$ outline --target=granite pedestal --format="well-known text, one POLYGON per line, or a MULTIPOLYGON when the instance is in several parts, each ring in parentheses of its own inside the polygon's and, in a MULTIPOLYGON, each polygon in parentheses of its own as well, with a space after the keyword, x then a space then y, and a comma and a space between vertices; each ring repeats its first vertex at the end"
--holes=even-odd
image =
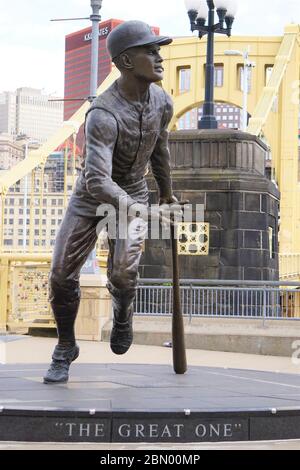
MULTIPOLYGON (((209 225, 207 237, 209 238, 208 249, 203 255, 194 255, 187 244, 187 252, 180 256, 180 278, 193 279, 268 280, 276 282, 279 278, 278 251, 278 212, 280 196, 277 186, 267 177, 265 168, 268 155, 268 150, 265 144, 255 136, 243 132, 231 130, 213 130, 207 131, 191 130, 171 132, 169 143, 171 156, 173 187, 176 196, 181 200, 188 200, 192 206, 201 205, 204 211, 204 222, 209 225)), ((150 239, 146 241, 145 251, 140 264, 140 278, 162 279, 172 277, 172 264, 171 245, 169 240, 150 239)), ((157 191, 155 181, 149 174, 148 181, 151 203, 157 203, 157 191)))
POLYGON ((41 379, 48 365, 33 364, 0 365, 0 441, 58 442, 196 442, 295 439, 300 438, 300 376, 243 370, 202 367, 190 367, 185 375, 175 375, 170 365, 101 364, 72 364, 69 384, 55 385, 44 385, 41 379))

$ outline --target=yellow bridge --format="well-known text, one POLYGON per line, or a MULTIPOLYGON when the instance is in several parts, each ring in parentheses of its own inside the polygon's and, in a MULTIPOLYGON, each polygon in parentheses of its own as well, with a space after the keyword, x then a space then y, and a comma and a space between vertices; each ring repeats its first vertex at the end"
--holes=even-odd
MULTIPOLYGON (((223 78, 215 89, 215 101, 242 107, 243 93, 240 88, 240 75, 244 60, 237 56, 229 56, 224 52, 231 50, 250 50, 250 58, 256 65, 251 72, 251 86, 248 99, 248 111, 251 117, 247 131, 262 138, 269 145, 272 164, 272 177, 278 185, 281 193, 280 226, 280 279, 300 280, 300 200, 298 144, 300 43, 300 26, 295 24, 286 26, 283 37, 252 36, 234 37, 217 37, 215 41, 215 63, 223 78)), ((61 199, 62 208, 66 208, 70 185, 72 186, 76 177, 74 152, 71 175, 68 175, 68 155, 65 151, 65 170, 62 193, 44 194, 44 175, 45 165, 49 155, 69 138, 76 144, 76 133, 90 105, 86 101, 81 107, 61 129, 37 150, 30 151, 27 158, 0 176, 1 215, 0 240, 0 286, 1 291, 0 316, 0 327, 6 324, 8 315, 13 315, 11 322, 17 321, 20 310, 14 308, 14 303, 28 302, 26 288, 22 290, 21 279, 25 276, 32 287, 34 280, 37 292, 41 292, 45 287, 51 254, 51 246, 41 242, 43 227, 42 213, 49 215, 44 205, 55 199, 61 199), (28 194, 29 203, 28 207, 29 217, 25 248, 12 248, 4 244, 5 236, 11 235, 16 228, 14 224, 9 225, 8 213, 12 204, 20 197, 24 198, 24 190, 20 184, 27 177, 31 182, 28 194), (30 275, 32 269, 38 265, 39 278, 30 275), (19 286, 20 294, 15 293, 19 286)), ((169 129, 176 129, 177 120, 190 110, 201 105, 204 99, 204 86, 206 51, 206 39, 190 38, 176 38, 171 45, 163 47, 162 51, 165 61, 165 78, 162 85, 173 98, 175 113, 169 129), (190 79, 189 86, 182 90, 180 85, 182 74, 188 71, 190 79)), ((98 89, 98 94, 103 92, 118 76, 118 72, 115 67, 98 89)), ((38 300, 31 296, 30 301, 38 305, 38 300)), ((55 236, 56 226, 51 233, 55 236)))

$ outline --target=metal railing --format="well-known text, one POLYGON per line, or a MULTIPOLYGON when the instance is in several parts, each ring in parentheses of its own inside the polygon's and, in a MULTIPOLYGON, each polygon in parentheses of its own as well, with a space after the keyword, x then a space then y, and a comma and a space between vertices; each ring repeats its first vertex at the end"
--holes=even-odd
MULTIPOLYGON (((300 319, 300 287, 300 283, 242 281, 204 280, 182 280, 180 289, 183 315, 191 317, 222 318, 273 319, 300 319)), ((166 316, 172 314, 172 286, 170 280, 140 280, 135 301, 135 315, 142 315, 166 316)))
MULTIPOLYGON (((270 319, 300 319, 300 283, 289 281, 284 282, 254 281, 200 280, 181 280, 181 297, 183 314, 191 318, 233 318, 260 319, 264 321, 270 319)), ((51 257, 51 253, 22 254, 0 254, 0 329, 19 327, 55 327, 48 299, 48 279, 51 257)), ((170 279, 140 279, 135 302, 135 315, 165 316, 172 315, 172 284, 170 279)), ((105 268, 105 252, 100 255, 100 265, 105 268)))
POLYGON ((38 326, 54 326, 54 321, 48 300, 48 277, 50 266, 51 254, 47 253, 27 254, 16 254, 0 254, 0 328, 6 331, 6 328, 38 326))
MULTIPOLYGON (((48 280, 52 255, 46 252, 42 253, 38 253, 0 253, 0 330, 13 329, 23 327, 25 328, 36 327, 40 328, 45 327, 49 328, 56 327, 48 299, 48 280)), ((106 251, 98 251, 97 256, 99 266, 104 269, 106 266, 106 251)))

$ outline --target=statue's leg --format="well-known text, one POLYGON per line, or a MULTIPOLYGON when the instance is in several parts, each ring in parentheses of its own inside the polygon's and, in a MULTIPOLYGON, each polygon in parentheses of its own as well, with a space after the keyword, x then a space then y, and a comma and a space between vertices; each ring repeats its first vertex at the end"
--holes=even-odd
POLYGON ((133 237, 132 233, 125 239, 118 238, 109 240, 108 277, 108 281, 107 286, 112 296, 113 306, 113 326, 110 339, 111 350, 116 354, 123 354, 128 350, 132 343, 133 339, 132 318, 133 314, 133 303, 135 298, 139 263, 145 238, 145 223, 141 221, 142 229, 133 230, 133 237))
POLYGON ((75 360, 79 354, 79 347, 76 345, 74 327, 80 301, 80 292, 79 279, 80 271, 88 256, 94 247, 97 239, 96 227, 99 219, 92 219, 75 216, 68 208, 66 214, 58 232, 54 249, 50 274, 49 279, 49 287, 50 293, 49 298, 57 326, 58 342, 53 352, 51 365, 44 379, 44 383, 59 383, 68 381, 68 372, 71 362, 75 360))

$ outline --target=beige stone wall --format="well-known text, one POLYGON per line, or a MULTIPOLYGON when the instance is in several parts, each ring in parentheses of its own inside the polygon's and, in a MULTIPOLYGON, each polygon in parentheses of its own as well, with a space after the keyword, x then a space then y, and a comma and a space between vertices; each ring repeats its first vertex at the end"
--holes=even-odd
POLYGON ((76 323, 75 331, 77 339, 93 341, 101 341, 101 333, 103 326, 107 323, 111 316, 111 298, 106 286, 106 277, 99 275, 82 275, 80 280, 81 288, 81 300, 80 307, 76 323))

